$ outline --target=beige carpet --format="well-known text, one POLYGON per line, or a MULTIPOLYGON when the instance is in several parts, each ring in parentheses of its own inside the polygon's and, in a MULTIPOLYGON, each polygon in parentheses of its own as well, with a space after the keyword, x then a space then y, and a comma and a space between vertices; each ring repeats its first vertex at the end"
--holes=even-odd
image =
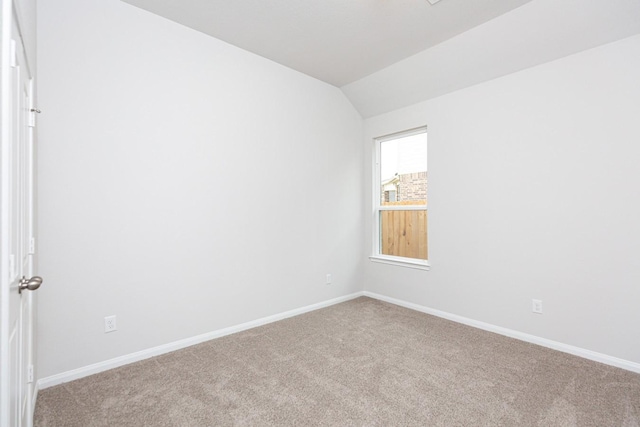
POLYGON ((36 406, 36 427, 82 426, 294 426, 640 426, 640 375, 483 331, 367 298, 360 298, 348 302, 212 341, 41 391, 36 406))

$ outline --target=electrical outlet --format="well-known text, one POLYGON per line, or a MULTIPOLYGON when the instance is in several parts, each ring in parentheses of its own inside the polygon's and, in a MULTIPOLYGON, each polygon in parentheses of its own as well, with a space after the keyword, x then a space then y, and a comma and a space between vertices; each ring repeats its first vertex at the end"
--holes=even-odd
POLYGON ((326 277, 326 284, 328 285, 332 283, 332 274, 327 274, 326 277))
POLYGON ((534 313, 541 314, 543 313, 542 305, 542 301, 540 300, 533 299, 532 302, 532 310, 534 313))
POLYGON ((117 330, 116 320, 116 316, 114 315, 112 316, 108 316, 104 318, 104 323, 105 333, 107 333, 112 332, 117 330))

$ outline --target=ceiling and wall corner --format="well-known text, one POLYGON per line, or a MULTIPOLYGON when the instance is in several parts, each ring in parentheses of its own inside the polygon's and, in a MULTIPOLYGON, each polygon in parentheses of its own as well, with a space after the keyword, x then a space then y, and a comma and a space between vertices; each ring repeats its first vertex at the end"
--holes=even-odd
POLYGON ((613 0, 605 2, 574 0, 535 0, 510 12, 404 60, 341 88, 363 117, 367 118, 388 112, 496 78, 640 33, 640 0, 613 0))
POLYGON ((426 0, 328 0, 317 2, 294 0, 249 0, 235 1, 213 0, 122 0, 144 9, 339 87, 357 80, 525 4, 532 0, 443 0, 433 5, 426 0))
POLYGON ((259 0, 246 0, 233 2, 202 0, 121 0, 192 28, 341 88, 345 94, 364 118, 390 111, 636 34, 640 32, 640 0, 613 0, 602 2, 575 0, 473 0, 446 0, 431 4, 427 0, 375 1, 329 1, 312 3, 293 0, 274 0, 267 3, 259 0))

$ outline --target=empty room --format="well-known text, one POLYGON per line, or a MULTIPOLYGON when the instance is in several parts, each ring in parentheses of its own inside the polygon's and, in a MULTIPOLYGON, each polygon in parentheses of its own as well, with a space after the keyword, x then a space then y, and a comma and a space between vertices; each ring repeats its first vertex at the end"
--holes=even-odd
POLYGON ((189 426, 639 426, 640 417, 640 0, 361 0, 313 2, 290 0, 2 0, 0 203, 0 427, 189 426))

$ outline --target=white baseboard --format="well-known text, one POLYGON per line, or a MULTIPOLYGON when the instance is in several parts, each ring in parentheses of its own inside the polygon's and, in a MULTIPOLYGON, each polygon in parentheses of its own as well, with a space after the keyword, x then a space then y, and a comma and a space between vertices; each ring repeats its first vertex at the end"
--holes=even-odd
POLYGON ((361 296, 365 296, 446 319, 473 327, 535 344, 634 372, 640 373, 640 363, 629 361, 604 354, 558 342, 502 327, 479 321, 371 292, 365 291, 355 293, 273 315, 219 330, 144 350, 58 374, 40 379, 36 383, 34 389, 33 403, 34 409, 39 390, 57 385, 152 357, 201 343, 210 340, 246 330, 353 299, 361 296))
POLYGON ((98 373, 159 355, 174 351, 210 340, 246 330, 326 307, 350 300, 364 295, 364 291, 351 294, 277 314, 258 319, 248 322, 170 343, 115 358, 37 380, 36 390, 43 389, 98 373))
POLYGON ((547 339, 514 330, 471 319, 420 305, 389 297, 371 292, 365 291, 364 296, 376 299, 421 312, 484 330, 538 345, 574 355, 587 359, 631 371, 636 373, 640 373, 640 363, 629 361, 578 347, 547 339))

